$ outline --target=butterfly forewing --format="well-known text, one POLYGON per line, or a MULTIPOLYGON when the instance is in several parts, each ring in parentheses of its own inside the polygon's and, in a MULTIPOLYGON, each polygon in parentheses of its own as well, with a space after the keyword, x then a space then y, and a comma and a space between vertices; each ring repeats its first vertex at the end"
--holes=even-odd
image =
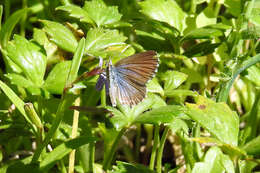
POLYGON ((151 79, 156 72, 158 64, 158 59, 153 57, 156 55, 156 51, 148 51, 142 53, 136 54, 123 59, 117 62, 115 66, 109 65, 109 80, 110 85, 109 92, 112 103, 115 107, 117 99, 121 104, 126 104, 131 106, 137 104, 142 101, 146 94, 146 84, 149 79, 151 79))

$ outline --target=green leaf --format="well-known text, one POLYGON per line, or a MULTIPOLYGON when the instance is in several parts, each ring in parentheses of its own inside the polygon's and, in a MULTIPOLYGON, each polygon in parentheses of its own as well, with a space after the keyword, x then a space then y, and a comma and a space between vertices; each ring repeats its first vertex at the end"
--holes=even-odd
POLYGON ((118 109, 109 106, 105 107, 114 115, 110 118, 110 120, 116 129, 119 130, 130 125, 135 122, 135 119, 142 113, 152 108, 157 108, 162 106, 166 106, 166 103, 158 96, 154 94, 150 93, 148 93, 147 97, 141 102, 131 108, 130 107, 126 105, 122 105, 118 104, 118 109))
POLYGON ((213 53, 215 50, 221 43, 211 43, 211 41, 204 41, 206 42, 202 42, 194 45, 190 47, 185 51, 183 55, 187 56, 188 57, 196 57, 203 56, 213 53))
POLYGON ((176 131, 182 130, 186 133, 184 134, 189 134, 189 128, 187 124, 184 122, 186 121, 184 121, 179 118, 175 118, 173 121, 168 124, 168 125, 170 128, 172 132, 173 133, 178 132, 176 131))
POLYGON ((176 28, 181 32, 184 30, 185 26, 185 19, 186 15, 185 14, 175 1, 169 0, 145 0, 147 1, 140 2, 141 12, 146 15, 153 19, 160 21, 165 22, 176 28))
POLYGON ((13 73, 11 73, 13 74, 9 73, 5 75, 10 80, 12 84, 26 88, 35 86, 33 82, 32 84, 32 82, 21 75, 13 73))
POLYGON ((21 9, 19 10, 14 13, 9 17, 8 17, 6 21, 2 27, 0 31, 0 42, 2 49, 5 49, 10 38, 12 33, 15 26, 24 15, 25 14, 27 13, 28 9, 21 9))
POLYGON ((233 0, 225 0, 224 3, 225 7, 226 5, 227 11, 228 12, 237 17, 239 17, 241 14, 241 1, 233 0))
POLYGON ((60 58, 60 56, 58 53, 57 55, 58 49, 57 45, 49 40, 47 35, 46 32, 45 32, 41 29, 34 28, 33 33, 33 40, 35 41, 42 46, 43 46, 46 52, 48 64, 51 62, 54 63, 52 62, 60 58))
MULTIPOLYGON (((256 8, 253 8, 251 13, 250 18, 249 16, 250 22, 251 22, 258 26, 260 26, 260 22, 259 17, 260 8, 258 7, 257 9, 257 6, 259 6, 259 4, 255 6, 256 8)), ((254 3, 256 3, 255 1, 254 3)))
POLYGON ((1 89, 5 94, 12 102, 17 108, 24 117, 28 123, 32 125, 33 126, 32 122, 29 119, 26 113, 25 112, 24 107, 25 103, 10 89, 12 88, 9 88, 6 84, 1 81, 0 82, 0 87, 1 89))
POLYGON ((201 126, 207 130, 214 136, 221 141, 227 144, 237 146, 238 141, 239 123, 239 119, 236 113, 229 108, 225 103, 217 103, 209 99, 205 98, 201 96, 198 96, 196 104, 192 104, 186 103, 187 109, 185 112, 192 119, 200 124, 201 126))
POLYGON ((163 96, 164 94, 163 88, 162 88, 157 79, 158 78, 153 78, 152 80, 147 83, 147 91, 150 92, 154 93, 158 93, 163 96))
POLYGON ((213 11, 212 7, 209 7, 209 6, 201 12, 196 18, 196 23, 198 28, 200 28, 208 25, 215 24, 216 24, 217 18, 211 15, 212 13, 212 9, 213 11))
POLYGON ((55 9, 57 10, 61 10, 65 11, 69 13, 69 16, 76 18, 80 20, 80 22, 84 22, 88 23, 93 24, 93 22, 91 18, 89 17, 88 12, 81 8, 81 7, 74 5, 67 5, 65 6, 60 6, 55 9))
POLYGON ((33 40, 40 44, 41 46, 45 46, 43 45, 47 43, 45 42, 48 42, 48 38, 45 32, 44 31, 40 29, 34 28, 33 33, 33 40))
POLYGON ((75 51, 78 44, 78 43, 75 37, 71 31, 63 25, 59 23, 46 20, 41 20, 41 21, 44 25, 43 29, 51 38, 49 39, 58 45, 58 47, 59 47, 69 52, 73 52, 72 53, 75 51))
POLYGON ((221 36, 223 35, 222 31, 218 30, 220 29, 208 28, 197 28, 199 29, 195 29, 191 31, 184 35, 184 38, 183 36, 182 41, 184 40, 197 39, 210 39, 221 36))
POLYGON ((185 74, 181 72, 175 71, 171 71, 169 70, 167 71, 161 75, 161 80, 165 81, 164 82, 164 91, 166 92, 171 91, 175 89, 181 85, 185 80, 186 82, 186 80, 188 76, 185 74))
POLYGON ((122 35, 116 30, 107 30, 100 28, 96 28, 94 29, 90 29, 87 34, 86 43, 86 52, 88 53, 100 51, 112 46, 121 45, 125 44, 124 42, 127 38, 122 35))
POLYGON ((239 168, 239 173, 252 173, 254 168, 258 165, 256 162, 248 160, 239 160, 238 164, 239 168))
POLYGON ((110 120, 115 128, 116 130, 120 130, 124 127, 128 126, 131 123, 129 118, 117 109, 113 107, 107 106, 106 109, 110 111, 112 114, 113 115, 111 119, 110 120))
POLYGON ((71 61, 64 61, 55 65, 54 67, 49 74, 43 86, 43 88, 48 90, 50 93, 55 94, 61 94, 63 91, 66 81, 67 78, 70 70, 71 65, 71 61))
POLYGON ((95 141, 95 138, 91 137, 77 137, 79 138, 72 139, 63 143, 58 146, 52 151, 46 155, 44 159, 40 162, 40 170, 44 172, 48 171, 51 167, 59 161, 65 156, 70 153, 73 149, 76 149, 81 146, 88 143, 95 141))
POLYGON ((240 64, 239 64, 234 68, 233 69, 235 70, 233 70, 231 79, 225 83, 224 83, 219 92, 217 97, 217 101, 221 102, 225 102, 227 101, 229 92, 233 83, 239 74, 243 72, 245 70, 259 62, 260 62, 260 54, 258 54, 253 57, 251 57, 248 59, 244 61, 240 64))
POLYGON ((215 145, 222 149, 223 152, 227 154, 232 158, 247 157, 245 150, 244 150, 239 147, 227 144, 222 142, 215 138, 207 137, 197 137, 195 138, 190 138, 190 140, 195 141, 201 144, 210 144, 215 145))
POLYGON ((143 166, 145 165, 137 164, 132 164, 125 162, 117 161, 117 166, 114 167, 113 173, 134 173, 132 172, 137 173, 155 173, 155 171, 151 170, 147 167, 143 166))
POLYGON ((79 43, 72 60, 72 65, 71 63, 70 70, 68 76, 68 78, 66 82, 66 85, 70 85, 75 80, 76 80, 78 73, 78 72, 81 62, 84 52, 85 48, 85 40, 86 39, 82 38, 79 43))
POLYGON ((121 18, 122 15, 118 12, 118 7, 116 6, 107 7, 105 3, 101 0, 93 0, 91 1, 85 1, 85 5, 84 5, 83 9, 86 10, 90 18, 96 23, 98 27, 108 24, 115 23, 113 22, 118 22, 121 18))
POLYGON ((211 147, 207 152, 204 159, 204 162, 197 162, 192 170, 192 173, 215 173, 224 172, 231 173, 235 173, 234 165, 228 156, 223 154, 220 149, 216 147, 211 147))
POLYGON ((260 136, 259 136, 255 138, 250 141, 243 146, 243 149, 248 153, 246 154, 254 155, 258 155, 259 157, 260 153, 260 136))
POLYGON ((244 76, 252 82, 259 87, 260 87, 260 78, 259 80, 260 72, 260 68, 256 66, 253 66, 247 69, 247 74, 244 76))
MULTIPOLYGON (((254 104, 253 102, 252 107, 250 104, 251 109, 248 113, 247 117, 246 115, 246 121, 245 119, 246 124, 244 128, 240 131, 240 145, 242 145, 247 142, 251 140, 257 136, 258 123, 257 118, 258 120, 258 111, 260 103, 260 93, 258 90, 254 99, 254 104)), ((250 102, 249 99, 246 99, 246 102, 250 102)), ((246 91, 245 93, 247 93, 246 91)), ((252 91, 251 93, 253 93, 252 91)))
POLYGON ((176 90, 173 90, 165 92, 165 95, 168 97, 185 96, 191 96, 195 97, 198 96, 198 93, 190 90, 178 89, 174 89, 176 90))
POLYGON ((36 86, 40 87, 43 83, 43 80, 45 72, 47 60, 45 55, 40 51, 42 51, 40 47, 33 43, 27 40, 23 37, 16 35, 15 35, 13 41, 8 43, 7 47, 7 51, 8 55, 14 63, 18 65, 23 71, 27 79, 33 82, 36 86))
POLYGON ((148 110, 152 108, 157 108, 162 106, 166 106, 166 104, 164 100, 159 96, 155 94, 149 93, 148 93, 146 98, 140 103, 132 108, 131 111, 133 114, 135 119, 137 117, 142 113, 147 110, 148 110))
POLYGON ((185 115, 183 112, 184 111, 184 107, 176 105, 169 105, 167 106, 163 106, 144 113, 136 118, 134 122, 137 123, 148 124, 146 123, 153 124, 170 123, 172 122, 178 117, 185 115))

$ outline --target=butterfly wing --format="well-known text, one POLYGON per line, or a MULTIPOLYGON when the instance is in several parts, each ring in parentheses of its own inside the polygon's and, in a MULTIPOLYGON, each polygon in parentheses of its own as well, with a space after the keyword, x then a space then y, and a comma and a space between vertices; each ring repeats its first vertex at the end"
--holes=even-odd
POLYGON ((147 81, 151 79, 156 72, 158 65, 158 59, 153 57, 157 54, 156 53, 155 51, 146 51, 148 52, 139 53, 128 57, 121 60, 117 63, 116 62, 115 67, 119 70, 117 71, 128 79, 135 83, 137 83, 141 85, 145 85, 147 82, 147 81))
POLYGON ((153 76, 156 72, 158 65, 158 59, 153 57, 156 55, 156 51, 148 51, 142 53, 136 54, 123 59, 116 63, 114 67, 111 64, 109 70, 110 87, 109 92, 112 103, 114 107, 116 104, 116 99, 122 104, 126 104, 131 106, 137 104, 142 101, 146 94, 146 84, 153 76))

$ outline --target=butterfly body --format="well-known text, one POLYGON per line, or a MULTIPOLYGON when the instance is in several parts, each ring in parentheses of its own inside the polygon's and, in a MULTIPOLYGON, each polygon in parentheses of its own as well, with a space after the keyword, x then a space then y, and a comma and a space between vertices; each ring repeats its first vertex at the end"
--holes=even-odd
POLYGON ((146 83, 153 77, 157 70, 158 64, 158 59, 153 57, 156 55, 156 51, 148 51, 146 52, 140 53, 130 56, 119 61, 115 64, 114 66, 110 60, 108 64, 105 71, 99 78, 96 86, 97 90, 101 90, 104 84, 106 86, 106 90, 109 94, 112 105, 115 107, 118 101, 120 104, 132 106, 137 104, 145 98, 146 94, 146 83))

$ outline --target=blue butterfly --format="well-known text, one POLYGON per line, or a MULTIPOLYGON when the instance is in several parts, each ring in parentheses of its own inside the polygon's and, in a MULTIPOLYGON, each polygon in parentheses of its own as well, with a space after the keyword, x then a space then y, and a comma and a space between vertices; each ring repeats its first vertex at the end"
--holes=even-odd
POLYGON ((137 104, 145 98, 146 94, 146 83, 154 76, 157 71, 158 65, 159 65, 158 58, 154 58, 157 52, 153 51, 146 51, 148 52, 139 53, 125 58, 120 60, 113 67, 111 60, 107 63, 106 68, 99 76, 99 78, 96 84, 96 89, 100 92, 105 84, 106 89, 106 93, 109 94, 112 105, 115 106, 117 105, 117 101, 123 105, 127 105, 132 106, 137 104))

